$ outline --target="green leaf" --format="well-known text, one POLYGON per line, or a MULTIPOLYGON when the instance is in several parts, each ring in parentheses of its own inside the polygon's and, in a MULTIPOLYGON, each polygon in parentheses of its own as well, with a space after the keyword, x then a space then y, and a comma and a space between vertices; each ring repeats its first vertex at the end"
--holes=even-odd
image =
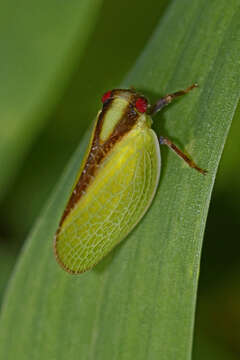
POLYGON ((86 41, 93 26, 102 0, 63 1, 55 0, 50 1, 44 0, 37 3, 27 0, 21 1, 21 6, 17 0, 10 1, 6 0, 1 2, 0 21, 0 41, 1 45, 0 70, 1 75, 0 96, 0 166, 1 170, 0 179, 0 197, 4 194, 18 169, 24 156, 35 136, 43 126, 49 109, 54 105, 61 94, 72 71, 85 47, 86 41))
POLYGON ((225 140, 238 103, 240 90, 239 75, 240 30, 239 25, 240 8, 237 0, 213 2, 205 0, 193 1, 174 1, 157 27, 150 42, 122 85, 127 86, 133 85, 148 94, 154 100, 162 94, 181 89, 197 81, 200 87, 168 108, 154 120, 158 132, 171 138, 189 153, 200 166, 209 169, 205 177, 191 169, 166 149, 162 149, 162 174, 158 191, 152 207, 139 225, 126 240, 92 271, 79 276, 72 276, 62 271, 55 262, 52 250, 52 240, 77 172, 87 139, 83 141, 72 160, 47 207, 40 217, 23 250, 18 264, 15 269, 1 313, 0 342, 0 359, 40 359, 44 358, 63 359, 154 359, 173 360, 190 359, 201 246, 212 187, 225 140))

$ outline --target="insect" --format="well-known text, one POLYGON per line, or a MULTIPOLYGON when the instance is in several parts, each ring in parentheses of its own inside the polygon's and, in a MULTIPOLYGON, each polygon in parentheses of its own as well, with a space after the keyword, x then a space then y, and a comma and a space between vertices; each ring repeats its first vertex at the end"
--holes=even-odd
POLYGON ((158 184, 160 172, 160 144, 166 145, 185 161, 190 167, 205 175, 206 171, 200 168, 169 139, 161 136, 158 138, 155 132, 151 129, 152 121, 151 116, 155 114, 177 97, 186 94, 198 85, 194 84, 186 89, 162 97, 153 106, 149 105, 146 97, 131 89, 116 89, 106 92, 102 98, 103 107, 97 116, 89 145, 84 159, 71 194, 57 230, 54 241, 54 250, 58 263, 68 272, 74 274, 81 273, 90 269, 95 265, 117 245, 136 225, 147 211, 154 197, 158 184))

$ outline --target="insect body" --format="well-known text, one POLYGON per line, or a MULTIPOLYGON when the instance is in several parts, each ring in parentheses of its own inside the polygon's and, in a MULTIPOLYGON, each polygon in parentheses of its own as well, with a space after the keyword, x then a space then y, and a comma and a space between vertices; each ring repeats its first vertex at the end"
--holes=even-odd
POLYGON ((89 147, 65 210, 63 214, 55 237, 54 246, 56 257, 60 265, 67 271, 74 274, 83 272, 90 269, 96 264, 133 229, 143 216, 151 204, 157 188, 160 172, 160 152, 159 143, 167 145, 192 167, 204 174, 206 172, 200 168, 168 139, 163 137, 158 138, 155 132, 151 129, 152 121, 152 116, 176 97, 187 93, 196 86, 195 84, 186 89, 163 97, 154 106, 149 106, 146 98, 133 90, 126 90, 116 89, 105 93, 102 98, 103 106, 102 110, 98 113, 89 147))

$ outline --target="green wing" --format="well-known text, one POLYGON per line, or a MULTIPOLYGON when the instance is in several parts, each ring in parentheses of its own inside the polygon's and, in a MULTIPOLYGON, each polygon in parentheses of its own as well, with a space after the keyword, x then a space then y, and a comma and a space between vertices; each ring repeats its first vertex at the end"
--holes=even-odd
POLYGON ((92 268, 96 264, 133 229, 147 210, 151 203, 157 187, 160 171, 160 151, 157 137, 151 128, 134 128, 118 143, 114 147, 101 164, 93 180, 88 187, 86 192, 64 220, 56 242, 56 253, 59 263, 68 271, 72 273, 80 273, 92 268))

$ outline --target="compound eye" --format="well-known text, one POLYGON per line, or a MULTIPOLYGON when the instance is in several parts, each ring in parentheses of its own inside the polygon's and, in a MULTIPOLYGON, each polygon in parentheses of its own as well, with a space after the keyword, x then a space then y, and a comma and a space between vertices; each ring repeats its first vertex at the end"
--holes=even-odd
POLYGON ((145 113, 146 112, 148 107, 148 103, 146 99, 141 97, 139 97, 136 101, 135 106, 137 110, 141 113, 145 113))
POLYGON ((102 97, 101 100, 103 104, 108 100, 111 96, 112 91, 110 91, 106 92, 102 97))

